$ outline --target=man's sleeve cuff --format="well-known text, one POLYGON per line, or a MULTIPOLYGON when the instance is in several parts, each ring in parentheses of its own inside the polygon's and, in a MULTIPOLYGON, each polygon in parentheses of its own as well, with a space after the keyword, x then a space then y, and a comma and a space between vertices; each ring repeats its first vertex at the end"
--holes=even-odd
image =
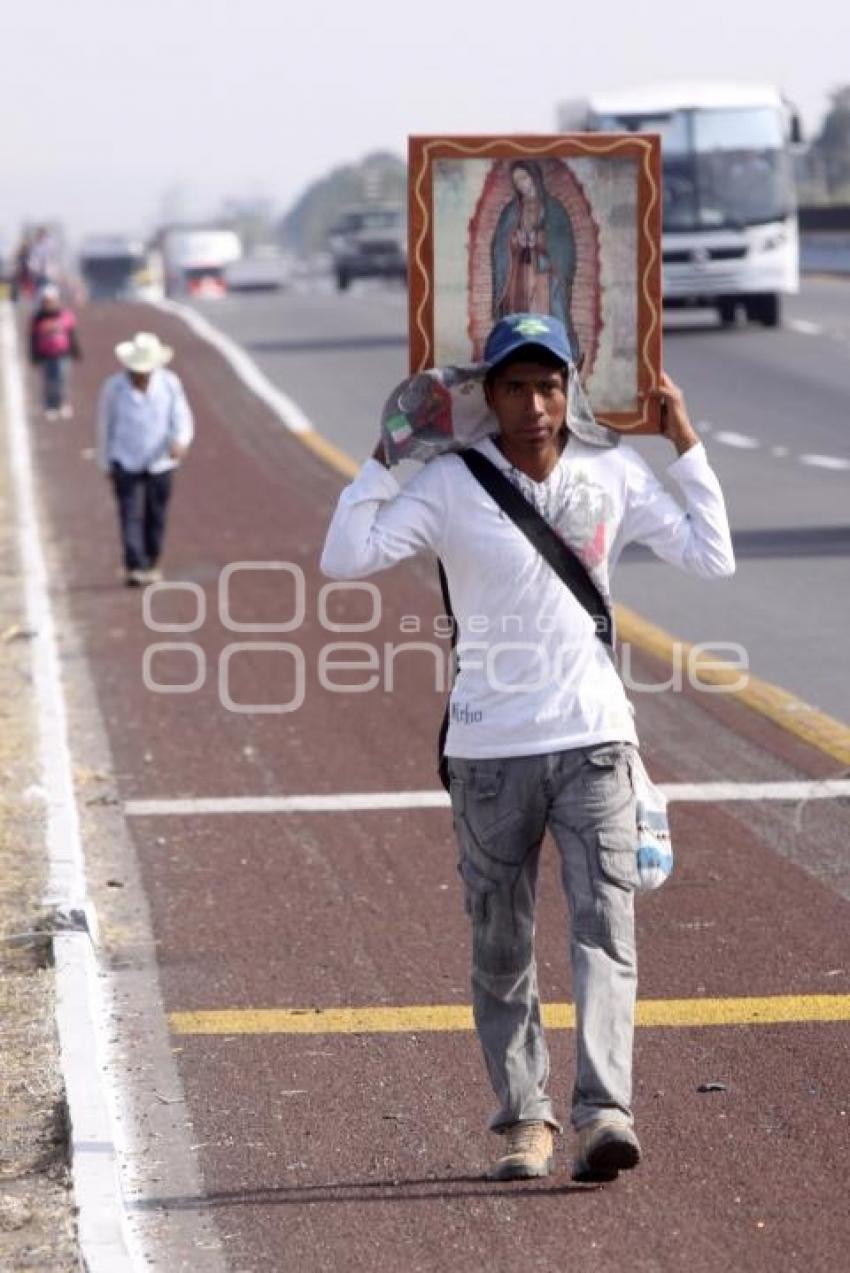
POLYGON ((690 477, 702 475, 710 467, 704 444, 700 442, 675 459, 668 467, 668 473, 679 482, 686 482, 690 477))

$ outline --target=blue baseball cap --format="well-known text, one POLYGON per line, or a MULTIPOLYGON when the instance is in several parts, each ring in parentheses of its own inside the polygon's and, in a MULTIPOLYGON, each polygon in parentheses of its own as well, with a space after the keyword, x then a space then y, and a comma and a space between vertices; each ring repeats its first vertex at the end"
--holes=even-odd
POLYGON ((501 319, 490 331, 484 349, 484 363, 491 369, 519 350, 534 347, 545 349, 566 365, 575 362, 564 324, 558 319, 550 315, 527 313, 516 313, 501 319))

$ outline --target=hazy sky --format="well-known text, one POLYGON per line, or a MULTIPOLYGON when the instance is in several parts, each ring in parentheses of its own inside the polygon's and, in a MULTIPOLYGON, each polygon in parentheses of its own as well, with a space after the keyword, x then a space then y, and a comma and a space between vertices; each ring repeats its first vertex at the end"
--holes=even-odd
POLYGON ((699 5, 682 0, 603 0, 579 5, 562 0, 501 4, 496 0, 434 0, 418 5, 392 0, 154 0, 0 0, 0 120, 0 236, 15 237, 22 218, 60 218, 73 233, 149 230, 163 214, 196 216, 215 212, 224 196, 265 196, 285 210, 309 181, 336 165, 379 148, 404 153, 409 132, 554 132, 556 103, 564 98, 646 82, 703 76, 773 81, 799 106, 810 134, 827 108, 829 90, 850 80, 850 4, 845 0, 810 0, 793 6, 776 0, 740 0, 699 5))

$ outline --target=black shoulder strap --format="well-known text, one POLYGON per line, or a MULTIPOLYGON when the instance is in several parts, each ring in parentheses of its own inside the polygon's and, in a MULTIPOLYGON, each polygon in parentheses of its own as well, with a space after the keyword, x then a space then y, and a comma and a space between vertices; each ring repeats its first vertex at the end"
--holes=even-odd
MULTIPOLYGON (((449 723, 449 700, 447 700, 438 736, 438 771, 441 782, 446 790, 450 791, 450 783, 447 759, 444 752, 449 723)), ((442 562, 438 560, 438 574, 444 609, 451 625, 450 638, 451 649, 454 655, 457 643, 457 623, 452 608, 447 579, 442 562)), ((457 662, 455 657, 454 664, 454 680, 457 674, 457 662)), ((450 687, 449 698, 451 693, 450 687)))
POLYGON ((494 464, 478 451, 469 449, 460 453, 460 457, 473 475, 496 503, 517 526, 541 555, 594 621, 597 636, 606 646, 613 646, 613 618, 608 605, 583 563, 514 485, 494 464))

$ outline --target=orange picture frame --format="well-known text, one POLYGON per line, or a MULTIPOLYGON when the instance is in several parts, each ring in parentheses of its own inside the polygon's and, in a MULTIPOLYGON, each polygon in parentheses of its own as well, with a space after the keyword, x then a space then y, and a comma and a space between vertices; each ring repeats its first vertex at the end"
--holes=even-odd
POLYGON ((557 314, 566 324, 597 419, 628 433, 655 433, 659 427, 658 388, 662 350, 660 139, 655 134, 603 133, 593 134, 490 136, 410 136, 408 245, 410 372, 448 363, 461 364, 480 360, 485 334, 500 316, 520 309, 557 314))

